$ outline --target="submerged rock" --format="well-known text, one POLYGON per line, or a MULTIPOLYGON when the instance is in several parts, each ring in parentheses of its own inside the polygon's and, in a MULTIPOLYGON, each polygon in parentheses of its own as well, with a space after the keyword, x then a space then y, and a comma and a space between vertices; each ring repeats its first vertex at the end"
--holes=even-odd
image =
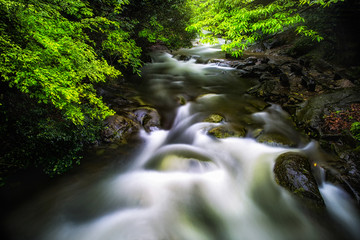
POLYGON ((286 189, 292 193, 300 199, 309 207, 313 207, 317 208, 324 207, 324 202, 318 188, 317 182, 311 172, 310 164, 307 157, 299 153, 292 152, 288 152, 279 156, 276 160, 274 168, 275 179, 278 184, 286 189))
POLYGON ((297 144, 293 141, 287 137, 282 134, 276 133, 264 133, 264 132, 257 136, 256 140, 261 143, 265 143, 269 145, 276 146, 284 146, 295 147, 297 144))
POLYGON ((230 127, 226 126, 218 126, 220 127, 215 127, 209 130, 208 133, 208 134, 213 136, 217 138, 221 138, 236 137, 245 137, 246 133, 246 132, 245 128, 244 128, 237 130, 231 129, 230 127))
MULTIPOLYGON (((212 128, 207 132, 208 134, 217 138, 239 137, 245 137, 246 135, 246 131, 245 127, 241 126, 237 126, 236 129, 233 128, 226 124, 218 126, 212 128)), ((218 114, 213 114, 203 120, 204 122, 215 123, 221 123, 225 121, 224 117, 218 114)))

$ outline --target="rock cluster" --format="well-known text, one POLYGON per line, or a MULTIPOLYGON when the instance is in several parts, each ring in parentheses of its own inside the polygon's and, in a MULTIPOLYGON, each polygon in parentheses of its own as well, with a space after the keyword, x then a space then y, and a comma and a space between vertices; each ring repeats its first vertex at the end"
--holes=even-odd
MULTIPOLYGON (((317 140, 325 151, 331 154, 330 161, 323 166, 327 172, 328 180, 341 185, 360 203, 360 152, 358 148, 359 144, 352 136, 348 128, 334 133, 329 131, 329 127, 326 128, 325 117, 331 113, 345 111, 351 104, 360 104, 360 68, 352 67, 346 69, 336 66, 316 57, 308 55, 297 58, 281 55, 281 49, 277 50, 249 52, 240 59, 225 60, 221 59, 209 60, 212 62, 224 66, 236 68, 240 78, 250 78, 257 79, 258 84, 247 91, 251 95, 256 96, 270 103, 278 104, 289 113, 297 128, 311 138, 317 140), (336 178, 332 173, 336 172, 336 178)), ((281 140, 281 136, 266 136, 260 130, 259 135, 255 136, 258 141, 278 145, 293 146, 291 143, 281 140)), ((360 121, 355 118, 351 121, 360 121)))
MULTIPOLYGON (((278 104, 290 114, 298 129, 310 137, 319 141, 323 149, 335 156, 325 167, 329 172, 331 168, 340 174, 341 183, 358 202, 360 201, 360 152, 355 148, 360 145, 351 135, 349 128, 335 133, 331 132, 326 128, 324 119, 327 114, 335 111, 340 112, 347 108, 352 104, 356 104, 360 103, 359 87, 360 79, 360 74, 356 74, 355 68, 349 68, 349 70, 345 70, 331 65, 322 60, 303 58, 296 59, 286 56, 268 55, 256 53, 252 56, 240 60, 230 61, 226 62, 231 66, 238 69, 240 77, 258 78, 259 83, 247 91, 248 93, 263 99, 268 102, 278 104)), ((353 119, 353 121, 360 121, 360 119, 353 119)))

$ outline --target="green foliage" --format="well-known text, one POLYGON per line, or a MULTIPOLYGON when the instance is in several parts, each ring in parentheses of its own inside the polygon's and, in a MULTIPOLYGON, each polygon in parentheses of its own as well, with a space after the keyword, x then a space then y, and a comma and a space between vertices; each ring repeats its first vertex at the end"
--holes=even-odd
POLYGON ((37 103, 34 99, 30 99, 27 95, 19 93, 16 89, 8 91, 3 97, 3 104, 0 108, 1 125, 0 132, 0 140, 1 144, 0 149, 2 153, 0 156, 0 174, 5 177, 8 172, 24 168, 32 167, 36 167, 43 170, 47 174, 51 176, 60 174, 80 163, 83 146, 95 141, 102 126, 101 122, 93 120, 86 119, 82 125, 76 125, 70 120, 64 119, 58 110, 51 106, 37 103))
POLYGON ((246 47, 256 42, 261 41, 267 36, 279 33, 290 27, 297 26, 296 33, 309 37, 313 40, 319 41, 324 40, 317 32, 303 25, 305 21, 299 12, 304 4, 309 5, 318 4, 323 6, 327 6, 338 1, 336 0, 302 1, 290 0, 272 0, 268 1, 254 0, 233 0, 217 1, 213 0, 203 1, 198 0, 194 2, 193 8, 198 10, 192 20, 192 24, 186 29, 189 31, 194 31, 198 33, 204 42, 213 42, 218 35, 222 37, 228 42, 222 46, 222 49, 236 57, 242 54, 246 47))
POLYGON ((354 122, 351 126, 351 130, 350 128, 351 133, 356 140, 360 141, 360 122, 354 122))
POLYGON ((43 103, 52 105, 63 112, 66 117, 76 124, 84 124, 85 118, 98 119, 103 119, 113 113, 96 94, 93 84, 105 81, 109 78, 115 78, 122 73, 109 64, 103 57, 115 58, 118 63, 125 67, 129 66, 137 69, 140 65, 138 58, 141 51, 129 37, 128 33, 122 30, 119 23, 102 17, 94 16, 93 12, 84 1, 62 1, 58 0, 38 1, 12 1, 0 0, 1 25, 2 34, 0 38, 0 69, 2 81, 8 82, 9 86, 14 87, 43 103), (102 40, 100 49, 97 44, 86 31, 98 34, 102 40))
MULTIPOLYGON (((0 174, 15 169, 37 166, 50 175, 61 174, 79 162, 83 147, 95 141, 102 127, 102 120, 114 113, 96 92, 96 86, 106 81, 116 79, 126 71, 132 71, 139 74, 141 63, 142 47, 161 41, 171 47, 180 47, 189 44, 194 35, 184 30, 190 17, 187 0, 143 0, 139 1, 121 0, 0 0, 0 132, 0 174)), ((0 176, 1 182, 4 176, 0 176)))
POLYGON ((134 28, 134 32, 139 38, 138 42, 142 45, 151 45, 158 42, 165 44, 172 49, 176 49, 182 47, 191 47, 191 39, 195 38, 195 34, 187 31, 185 29, 188 25, 192 14, 190 4, 187 0, 140 0, 138 1, 130 1, 130 4, 124 7, 124 13, 127 17, 136 21, 137 23, 134 28))

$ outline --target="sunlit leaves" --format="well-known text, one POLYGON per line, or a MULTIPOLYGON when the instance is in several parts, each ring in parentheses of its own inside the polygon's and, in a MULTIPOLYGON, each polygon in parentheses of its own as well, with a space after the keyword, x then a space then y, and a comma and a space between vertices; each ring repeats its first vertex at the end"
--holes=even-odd
POLYGON ((299 34, 301 34, 305 36, 309 37, 313 40, 316 40, 318 42, 322 41, 324 38, 317 33, 316 31, 309 29, 305 26, 299 26, 296 28, 296 32, 299 34))
POLYGON ((298 13, 300 8, 305 4, 311 5, 316 4, 323 6, 338 2, 338 0, 306 0, 302 1, 288 0, 277 0, 271 1, 266 5, 250 4, 258 1, 227 0, 223 1, 208 0, 206 1, 195 1, 194 5, 196 10, 197 15, 192 18, 192 25, 187 28, 188 31, 197 31, 203 42, 211 42, 210 40, 220 35, 227 40, 227 43, 221 48, 234 56, 240 56, 248 45, 262 40, 264 37, 282 32, 289 27, 297 27, 296 32, 317 41, 324 40, 316 31, 307 28, 303 25, 305 21, 298 13), (211 33, 203 34, 203 29, 211 33))
MULTIPOLYGON (((2 32, 0 39, 0 68, 2 80, 8 82, 9 86, 14 87, 43 103, 51 104, 63 112, 64 116, 77 124, 83 124, 85 118, 103 119, 113 113, 96 94, 92 84, 105 81, 110 78, 115 78, 122 73, 109 64, 98 52, 105 54, 124 67, 132 67, 135 71, 141 64, 139 58, 141 51, 131 39, 129 34, 121 28, 120 24, 104 17, 95 16, 88 3, 81 0, 74 0, 20 1, 12 1, 0 0, 0 11, 1 15, 0 28, 2 32), (86 30, 102 35, 101 46, 96 46, 95 42, 87 35, 86 30)), ((115 1, 111 3, 118 8, 129 1, 115 1)))

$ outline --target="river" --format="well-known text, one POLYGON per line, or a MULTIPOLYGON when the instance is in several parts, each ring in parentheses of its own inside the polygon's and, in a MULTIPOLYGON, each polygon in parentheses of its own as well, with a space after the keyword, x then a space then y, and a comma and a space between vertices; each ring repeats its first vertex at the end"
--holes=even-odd
POLYGON ((149 133, 140 131, 142 142, 129 154, 119 156, 119 160, 129 162, 125 166, 114 164, 101 170, 101 174, 94 174, 94 170, 62 180, 33 198, 10 214, 6 222, 9 239, 20 240, 159 240, 233 240, 344 239, 360 239, 360 222, 354 206, 345 191, 325 181, 321 174, 316 174, 320 192, 326 204, 326 213, 309 212, 302 207, 294 196, 275 182, 273 170, 276 157, 286 152, 299 152, 315 157, 320 155, 316 142, 308 140, 295 130, 287 114, 279 106, 270 104, 246 94, 246 90, 256 83, 256 79, 243 79, 238 76, 237 71, 218 62, 208 63, 207 59, 225 57, 218 45, 211 46, 197 44, 191 49, 185 49, 172 53, 153 53, 153 62, 145 65, 142 70, 142 78, 137 88, 143 100, 157 108, 162 118, 162 127, 149 133), (283 136, 291 144, 261 143, 254 138, 265 131, 283 136), (214 128, 226 129, 235 134, 225 138, 217 138, 210 134, 214 128), (217 121, 205 120, 212 116, 217 121))

